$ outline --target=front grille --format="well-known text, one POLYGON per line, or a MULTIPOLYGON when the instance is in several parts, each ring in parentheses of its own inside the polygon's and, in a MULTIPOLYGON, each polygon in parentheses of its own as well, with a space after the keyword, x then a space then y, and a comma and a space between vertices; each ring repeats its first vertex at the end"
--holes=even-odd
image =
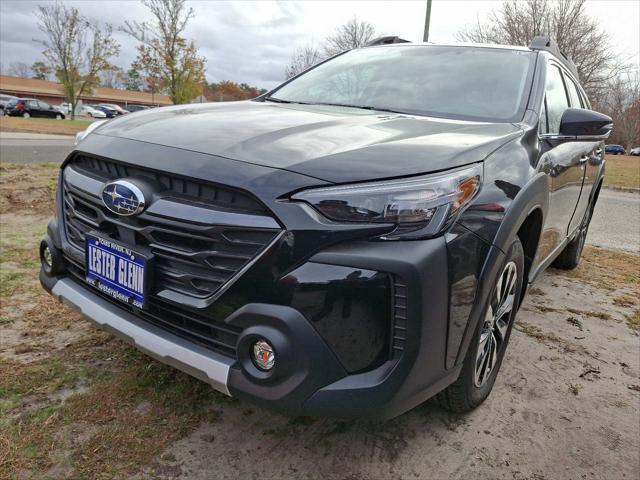
MULTIPOLYGON (((131 218, 120 217, 107 209, 98 194, 92 194, 68 182, 65 177, 63 184, 63 208, 65 231, 68 241, 79 250, 84 252, 85 235, 91 231, 98 231, 134 249, 138 247, 149 249, 154 256, 154 292, 167 290, 198 299, 205 299, 213 295, 264 250, 278 235, 280 229, 256 228, 250 226, 202 225, 185 222, 178 218, 154 217, 144 214, 131 218)), ((173 204, 188 208, 193 198, 198 198, 197 208, 206 207, 213 211, 222 211, 227 214, 231 211, 232 199, 240 204, 238 213, 241 219, 247 213, 250 203, 256 201, 240 194, 221 194, 226 190, 212 186, 217 194, 195 197, 190 194, 171 193, 169 199, 173 204), (219 205, 214 199, 215 195, 226 200, 219 205)), ((90 172, 86 167, 93 160, 105 170, 142 176, 148 171, 101 160, 96 160, 83 156, 78 160, 79 168, 73 160, 69 167, 80 173, 90 172)), ((150 178, 161 179, 172 185, 199 185, 198 190, 211 194, 210 190, 198 183, 173 179, 156 173, 149 173, 150 178)), ((92 178, 104 182, 112 180, 113 176, 95 177, 104 170, 94 168, 90 170, 92 178)), ((254 205, 253 214, 258 209, 254 205)))
POLYGON ((272 245, 281 233, 280 227, 262 204, 248 194, 229 188, 177 177, 112 161, 82 155, 71 160, 63 172, 62 191, 62 216, 66 238, 72 248, 65 251, 66 257, 74 266, 74 274, 84 280, 85 234, 94 231, 142 253, 151 253, 153 257, 153 278, 144 311, 136 310, 136 315, 155 325, 225 354, 233 354, 237 333, 227 326, 213 322, 192 312, 209 305, 263 253, 272 245), (121 217, 108 210, 101 201, 101 191, 104 183, 122 177, 145 177, 157 186, 157 193, 146 211, 134 217, 121 217), (162 202, 162 208, 154 208, 154 202, 162 202))
POLYGON ((178 195, 182 198, 199 201, 209 205, 213 205, 217 208, 228 209, 235 211, 268 215, 268 211, 259 201, 242 191, 228 187, 187 179, 148 169, 85 155, 77 155, 73 160, 72 164, 76 170, 105 182, 125 177, 140 176, 152 178, 164 187, 165 191, 178 195))

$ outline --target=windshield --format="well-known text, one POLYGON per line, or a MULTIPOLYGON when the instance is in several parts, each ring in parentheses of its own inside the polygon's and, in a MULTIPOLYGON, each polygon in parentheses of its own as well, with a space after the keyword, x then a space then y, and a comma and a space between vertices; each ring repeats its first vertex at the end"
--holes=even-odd
POLYGON ((506 122, 519 121, 523 114, 534 62, 534 52, 517 50, 456 46, 417 46, 376 47, 353 50, 320 65, 276 90, 267 100, 312 104, 333 104, 450 118, 506 122))

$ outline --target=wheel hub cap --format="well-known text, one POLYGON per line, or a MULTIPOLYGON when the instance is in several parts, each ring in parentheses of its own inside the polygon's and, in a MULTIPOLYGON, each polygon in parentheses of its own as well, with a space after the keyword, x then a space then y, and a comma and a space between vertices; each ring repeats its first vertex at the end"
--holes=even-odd
POLYGON ((474 380, 476 387, 481 387, 486 383, 494 369, 501 351, 503 347, 511 318, 515 300, 517 275, 517 268, 515 262, 509 262, 505 267, 499 278, 490 302, 479 337, 479 342, 476 359, 474 380))

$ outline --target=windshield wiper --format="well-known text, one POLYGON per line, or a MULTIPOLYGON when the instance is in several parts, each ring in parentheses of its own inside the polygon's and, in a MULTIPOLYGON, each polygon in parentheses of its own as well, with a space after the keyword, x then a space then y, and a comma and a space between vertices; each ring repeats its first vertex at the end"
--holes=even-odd
POLYGON ((308 105, 314 105, 335 106, 348 108, 352 108, 377 111, 394 113, 403 114, 415 114, 411 112, 394 109, 383 107, 379 107, 364 105, 354 105, 337 103, 321 102, 315 102, 313 103, 308 103, 308 105))
POLYGON ((270 96, 264 98, 264 101, 268 101, 276 103, 291 104, 306 104, 308 103, 296 101, 293 101, 285 100, 270 96))
POLYGON ((292 104, 309 105, 332 106, 377 111, 385 112, 402 114, 415 115, 415 112, 405 111, 383 107, 379 107, 364 105, 355 105, 338 103, 324 102, 308 102, 294 101, 284 100, 279 98, 273 97, 265 97, 263 101, 268 101, 276 103, 292 104))

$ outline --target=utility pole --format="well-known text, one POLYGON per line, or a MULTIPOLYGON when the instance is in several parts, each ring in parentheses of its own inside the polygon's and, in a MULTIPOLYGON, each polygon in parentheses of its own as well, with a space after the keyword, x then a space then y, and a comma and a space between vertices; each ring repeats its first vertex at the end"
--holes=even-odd
POLYGON ((423 42, 428 42, 429 34, 430 21, 431 9, 432 0, 427 0, 426 13, 425 24, 424 29, 423 42))

